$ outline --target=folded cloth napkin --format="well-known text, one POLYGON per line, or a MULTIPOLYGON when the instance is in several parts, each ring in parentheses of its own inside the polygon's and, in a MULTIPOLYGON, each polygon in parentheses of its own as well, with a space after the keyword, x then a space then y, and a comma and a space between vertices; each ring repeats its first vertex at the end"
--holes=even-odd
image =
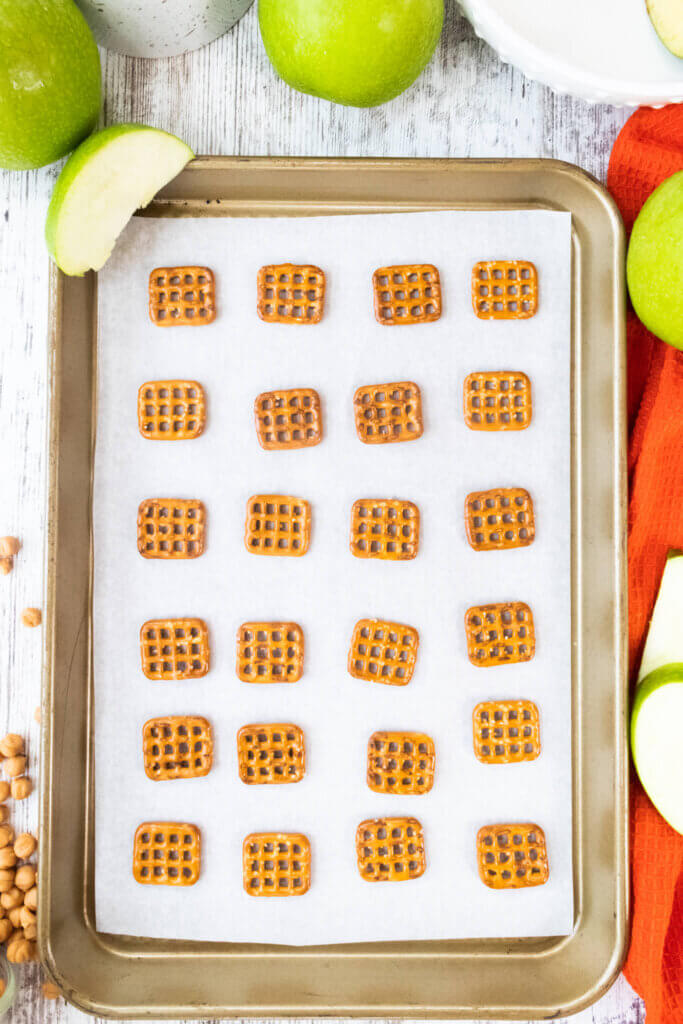
MULTIPOLYGON (((683 548, 683 353, 655 339, 629 309, 628 318, 628 408, 630 432, 628 459, 630 489, 628 522, 629 602, 629 646, 631 678, 635 680, 654 600, 669 548, 683 548)), ((646 1004, 647 1024, 683 1024, 683 838, 660 817, 634 775, 631 800, 632 932, 625 974, 646 1004)), ((642 108, 632 115, 617 139, 610 158, 607 182, 624 219, 627 233, 648 196, 661 181, 683 167, 683 103, 658 109, 642 108)))

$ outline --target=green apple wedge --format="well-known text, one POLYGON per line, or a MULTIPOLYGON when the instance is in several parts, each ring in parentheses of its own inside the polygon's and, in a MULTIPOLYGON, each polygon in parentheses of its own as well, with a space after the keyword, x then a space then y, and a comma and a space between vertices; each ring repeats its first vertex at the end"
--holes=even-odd
POLYGON ((670 52, 679 58, 683 58, 683 3, 679 0, 646 0, 647 10, 654 28, 662 42, 670 52))
POLYGON ((90 269, 99 270, 110 255, 118 236, 136 209, 145 207, 161 187, 177 175, 194 156, 192 150, 178 138, 159 129, 137 124, 122 124, 109 127, 92 135, 75 150, 64 167, 55 187, 48 210, 45 233, 50 255, 65 274, 79 277, 90 269))
POLYGON ((647 794, 666 821, 679 833, 683 833, 683 759, 680 748, 683 725, 683 634, 680 627, 683 614, 683 551, 671 551, 667 559, 644 650, 631 716, 631 746, 636 769, 647 794))

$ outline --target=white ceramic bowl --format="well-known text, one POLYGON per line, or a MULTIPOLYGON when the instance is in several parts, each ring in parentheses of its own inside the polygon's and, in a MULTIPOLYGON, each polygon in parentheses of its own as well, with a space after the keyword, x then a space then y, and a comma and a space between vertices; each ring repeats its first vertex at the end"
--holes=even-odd
POLYGON ((644 0, 459 0, 477 34, 495 49, 503 61, 519 67, 527 77, 545 84, 559 92, 568 93, 595 102, 606 102, 628 106, 649 105, 656 106, 683 101, 683 60, 672 55, 660 41, 648 17, 644 0))

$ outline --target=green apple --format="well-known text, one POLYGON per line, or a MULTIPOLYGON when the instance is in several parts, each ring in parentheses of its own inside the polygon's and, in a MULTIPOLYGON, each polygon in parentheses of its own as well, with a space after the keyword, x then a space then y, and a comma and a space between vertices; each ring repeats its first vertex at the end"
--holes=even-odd
POLYGON ((0 167, 17 170, 39 167, 61 159, 94 129, 99 114, 101 95, 99 54, 88 25, 72 0, 0 0, 0 167))
POLYGON ((683 834, 683 759, 680 748, 683 725, 683 637, 680 626, 683 615, 683 552, 671 551, 667 560, 643 654, 631 716, 631 745, 635 766, 644 788, 655 806, 674 829, 683 834))
POLYGON ((118 236, 136 209, 145 207, 161 187, 178 174, 194 155, 191 149, 178 138, 161 130, 138 124, 123 124, 110 127, 90 136, 69 158, 56 184, 48 210, 46 225, 46 240, 50 254, 62 271, 70 275, 82 275, 89 269, 99 270, 109 257, 118 236))
POLYGON ((683 3, 679 0, 646 0, 648 13, 656 32, 665 46, 677 57, 683 57, 683 3))
POLYGON ((635 222, 630 240, 627 259, 627 276, 629 291, 635 312, 646 327, 659 338, 679 349, 683 348, 683 170, 668 177, 651 195, 642 208, 635 222))
POLYGON ((431 58, 441 34, 444 12, 444 0, 259 0, 259 22, 266 51, 277 73, 293 88, 341 104, 362 107, 371 107, 387 102, 400 94, 419 76, 431 58))

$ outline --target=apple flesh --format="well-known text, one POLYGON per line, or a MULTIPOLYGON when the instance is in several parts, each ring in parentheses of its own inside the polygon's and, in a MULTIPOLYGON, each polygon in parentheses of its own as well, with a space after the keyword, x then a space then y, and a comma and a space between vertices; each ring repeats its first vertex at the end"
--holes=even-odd
POLYGON ((683 171, 679 171, 668 178, 653 192, 642 208, 635 222, 630 240, 627 259, 627 280, 632 303, 638 317, 649 330, 662 340, 679 349, 683 347, 683 171))
POLYGON ((441 34, 444 14, 444 0, 259 0, 259 23, 266 51, 277 73, 293 88, 340 104, 362 107, 376 106, 396 97, 412 84, 430 60, 441 34))
POLYGON ((667 560, 646 641, 631 716, 631 747, 635 766, 643 786, 656 808, 676 831, 683 833, 683 759, 680 748, 683 725, 683 638, 680 627, 683 611, 683 552, 671 551, 667 560))
POLYGON ((683 0, 647 0, 647 10, 654 28, 662 42, 670 52, 679 58, 683 58, 683 0))

